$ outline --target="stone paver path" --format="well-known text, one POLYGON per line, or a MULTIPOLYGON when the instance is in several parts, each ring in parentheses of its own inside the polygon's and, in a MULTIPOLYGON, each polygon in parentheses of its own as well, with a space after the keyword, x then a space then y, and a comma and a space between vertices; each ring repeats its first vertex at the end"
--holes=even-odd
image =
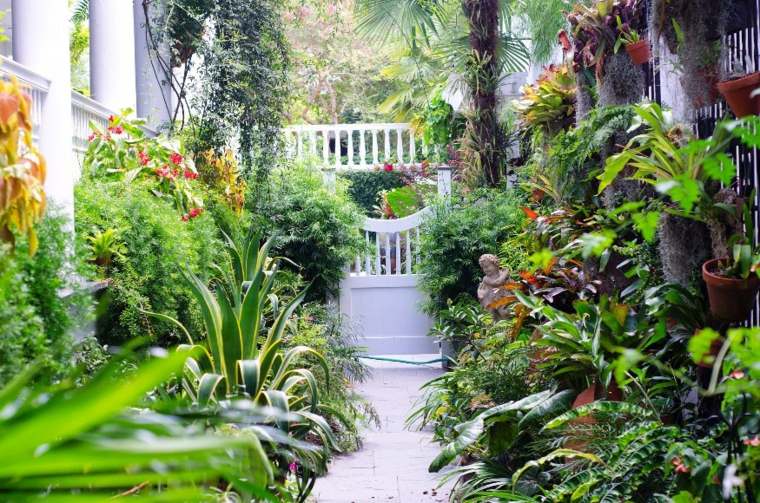
MULTIPOLYGON (((404 420, 420 394, 420 386, 441 373, 440 365, 419 366, 367 360, 374 372, 368 381, 360 386, 359 391, 374 404, 382 423, 379 429, 372 428, 365 431, 363 437, 363 447, 360 451, 336 458, 330 466, 328 475, 318 480, 313 495, 317 503, 427 503, 448 501, 448 491, 446 487, 438 489, 438 475, 428 473, 427 467, 439 452, 438 446, 432 442, 432 434, 426 431, 409 431, 404 428, 404 420)), ((436 355, 415 355, 415 361, 425 361, 433 359, 436 355)), ((413 357, 400 357, 408 360, 413 357)))

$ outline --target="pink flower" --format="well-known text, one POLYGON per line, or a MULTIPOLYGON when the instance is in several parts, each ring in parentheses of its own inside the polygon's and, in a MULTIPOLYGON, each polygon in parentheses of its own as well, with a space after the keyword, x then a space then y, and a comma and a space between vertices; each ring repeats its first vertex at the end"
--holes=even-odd
POLYGON ((745 377, 745 374, 743 370, 739 369, 735 370, 730 373, 730 377, 734 379, 741 379, 745 377))
POLYGON ((203 211, 203 209, 201 208, 193 208, 189 210, 189 214, 188 212, 190 218, 195 218, 199 216, 203 211))
POLYGON ((196 179, 198 176, 199 175, 195 172, 186 169, 184 172, 184 175, 185 179, 192 180, 196 179))
POLYGON ((183 215, 182 215, 181 219, 184 223, 185 222, 189 221, 190 218, 188 214, 187 213, 183 215))
POLYGON ((760 436, 756 436, 752 438, 748 438, 743 440, 743 444, 747 446, 756 447, 760 446, 760 436))
POLYGON ((149 163, 150 159, 149 155, 145 152, 143 151, 139 151, 138 153, 139 161, 142 166, 146 166, 149 163))
POLYGON ((115 134, 122 134, 124 131, 123 127, 119 125, 115 126, 112 126, 108 127, 108 129, 109 131, 114 133, 115 134))
POLYGON ((88 136, 88 142, 92 142, 98 135, 94 132, 88 136))
POLYGON ((671 463, 674 465, 676 473, 685 474, 685 473, 689 473, 689 468, 685 465, 683 463, 680 457, 676 457, 672 459, 671 463))
POLYGON ((183 156, 177 152, 173 152, 170 157, 170 160, 173 164, 178 165, 182 163, 183 161, 183 156))
POLYGON ((157 168, 155 171, 156 175, 162 178, 169 178, 171 177, 171 173, 168 167, 168 165, 165 165, 160 168, 157 168))
POLYGON ((298 464, 295 462, 291 462, 289 465, 289 471, 294 474, 297 472, 298 464))
POLYGON ((385 163, 383 169, 384 167, 384 171, 389 172, 393 171, 393 165, 390 163, 385 163))

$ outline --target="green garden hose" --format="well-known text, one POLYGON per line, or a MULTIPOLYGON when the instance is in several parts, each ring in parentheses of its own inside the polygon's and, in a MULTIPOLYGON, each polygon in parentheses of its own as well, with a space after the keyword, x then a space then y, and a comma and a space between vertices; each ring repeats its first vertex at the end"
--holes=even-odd
POLYGON ((407 364, 414 365, 424 365, 436 363, 441 363, 447 360, 444 358, 439 358, 427 361, 422 362, 405 360, 394 358, 383 357, 368 355, 363 355, 359 358, 365 359, 391 362, 407 364))

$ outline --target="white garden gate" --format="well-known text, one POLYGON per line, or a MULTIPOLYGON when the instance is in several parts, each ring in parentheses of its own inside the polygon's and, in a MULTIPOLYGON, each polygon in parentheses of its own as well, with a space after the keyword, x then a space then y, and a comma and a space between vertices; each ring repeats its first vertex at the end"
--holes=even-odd
MULTIPOLYGON (((424 295, 418 288, 418 275, 415 267, 419 260, 420 226, 424 217, 430 210, 426 208, 408 217, 392 220, 366 218, 362 228, 365 239, 366 249, 349 268, 340 286, 340 312, 359 328, 360 337, 358 344, 366 348, 369 354, 377 355, 430 354, 439 352, 438 343, 428 335, 433 320, 421 311, 420 305, 425 299, 424 295)), ((451 171, 447 167, 438 171, 438 192, 448 196, 451 186, 451 171)))

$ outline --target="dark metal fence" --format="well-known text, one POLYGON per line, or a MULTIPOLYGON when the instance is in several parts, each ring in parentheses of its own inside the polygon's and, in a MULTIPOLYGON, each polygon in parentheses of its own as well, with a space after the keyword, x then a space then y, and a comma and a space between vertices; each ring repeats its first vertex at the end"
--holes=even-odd
MULTIPOLYGON (((737 73, 750 73, 760 69, 760 0, 734 0, 732 10, 735 14, 728 20, 729 30, 723 38, 724 51, 723 68, 726 74, 737 73)), ((749 197, 753 191, 760 192, 758 185, 760 178, 758 171, 760 162, 757 149, 748 149, 737 145, 733 149, 732 156, 737 167, 737 191, 741 196, 749 197)), ((717 122, 729 113, 724 102, 720 100, 716 103, 697 111, 695 119, 696 132, 703 138, 711 136, 717 122)), ((753 326, 760 326, 760 304, 756 300, 756 306, 746 324, 753 326)), ((759 202, 756 194, 753 204, 753 218, 756 229, 760 228, 759 202)), ((757 230, 754 241, 758 241, 757 230)))

